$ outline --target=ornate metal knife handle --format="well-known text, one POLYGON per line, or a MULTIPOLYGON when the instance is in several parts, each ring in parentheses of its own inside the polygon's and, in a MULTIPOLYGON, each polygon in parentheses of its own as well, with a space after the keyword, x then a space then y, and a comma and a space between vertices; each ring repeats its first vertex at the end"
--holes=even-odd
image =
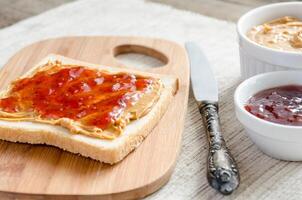
POLYGON ((204 101, 202 102, 198 102, 199 106, 200 113, 202 114, 204 125, 205 125, 208 138, 209 146, 208 162, 207 177, 210 185, 217 190, 223 194, 231 194, 239 185, 240 179, 239 174, 236 163, 228 149, 226 145, 221 132, 219 119, 218 112, 218 104, 215 102, 210 102, 204 101))

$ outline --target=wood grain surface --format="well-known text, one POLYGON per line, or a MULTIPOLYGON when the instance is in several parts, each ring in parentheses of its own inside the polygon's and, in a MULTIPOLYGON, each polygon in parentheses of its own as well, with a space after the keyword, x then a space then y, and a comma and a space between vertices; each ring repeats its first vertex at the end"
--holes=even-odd
POLYGON ((48 54, 53 53, 88 62, 120 67, 128 67, 118 61, 115 57, 119 54, 134 52, 156 57, 166 64, 160 67, 144 69, 149 72, 176 75, 179 79, 179 89, 172 103, 159 123, 138 149, 125 158, 121 163, 112 166, 103 164, 99 162, 63 151, 57 148, 44 145, 37 145, 19 144, 0 141, 0 189, 2 197, 38 199, 42 197, 50 199, 72 199, 76 198, 81 199, 89 198, 104 199, 124 199, 142 197, 157 190, 168 181, 174 167, 180 148, 185 115, 187 106, 189 83, 189 72, 187 56, 183 47, 168 41, 157 39, 133 37, 99 37, 70 37, 45 40, 26 47, 15 54, 2 69, 0 76, 0 83, 3 88, 11 81, 25 72, 37 62, 48 54))
MULTIPOLYGON (((202 14, 208 16, 220 19, 233 21, 237 21, 240 16, 247 11, 258 6, 266 4, 280 2, 290 0, 185 0, 146 0, 151 2, 155 2, 172 6, 179 9, 191 11, 202 14)), ((13 24, 21 20, 41 13, 58 6, 64 4, 71 2, 76 0, 14 0, 10 1, 6 0, 0 0, 0 28, 2 28, 13 24)))
POLYGON ((294 0, 184 0, 147 0, 150 1, 170 5, 174 7, 179 9, 192 11, 204 15, 212 17, 219 19, 236 22, 239 18, 241 16, 246 12, 256 7, 272 3, 275 3, 287 1, 296 1, 294 0))

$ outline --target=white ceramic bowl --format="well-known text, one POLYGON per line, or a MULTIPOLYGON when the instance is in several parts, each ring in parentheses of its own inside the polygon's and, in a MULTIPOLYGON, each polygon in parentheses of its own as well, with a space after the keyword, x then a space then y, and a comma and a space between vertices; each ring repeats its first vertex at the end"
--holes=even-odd
POLYGON ((257 74, 273 71, 288 70, 302 70, 302 53, 292 52, 277 50, 259 45, 255 42, 250 40, 245 34, 253 27, 277 18, 285 16, 294 16, 302 19, 302 2, 287 2, 283 3, 272 4, 260 7, 252 10, 247 13, 240 18, 237 24, 237 29, 239 40, 240 61, 241 67, 241 75, 243 79, 245 79, 257 74))
POLYGON ((271 72, 257 75, 242 82, 236 89, 234 97, 236 115, 238 119, 243 125, 248 135, 252 140, 264 153, 281 160, 298 161, 302 161, 302 126, 295 126, 283 125, 266 121, 257 117, 246 111, 244 107, 250 97, 260 91, 274 87, 285 85, 295 84, 302 85, 302 71, 280 71, 278 72, 271 72))

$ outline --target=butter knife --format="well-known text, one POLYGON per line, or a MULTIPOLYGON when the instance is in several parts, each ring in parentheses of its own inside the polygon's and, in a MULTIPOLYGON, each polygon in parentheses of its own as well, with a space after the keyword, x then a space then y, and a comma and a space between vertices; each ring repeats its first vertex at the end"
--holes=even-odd
POLYGON ((231 194, 239 185, 240 179, 237 165, 228 148, 227 147, 221 131, 218 110, 218 87, 209 63, 205 55, 199 47, 194 42, 187 42, 185 46, 187 50, 190 62, 191 76, 191 83, 194 96, 198 105, 199 110, 202 116, 207 135, 209 146, 207 165, 207 178, 210 185, 221 193, 224 194, 231 194))

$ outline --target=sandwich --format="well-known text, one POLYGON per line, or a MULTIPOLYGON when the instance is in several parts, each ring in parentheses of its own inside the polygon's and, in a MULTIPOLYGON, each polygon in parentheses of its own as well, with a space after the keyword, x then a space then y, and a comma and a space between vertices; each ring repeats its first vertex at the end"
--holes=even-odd
POLYGON ((147 73, 131 69, 103 66, 79 61, 58 55, 51 54, 45 58, 23 75, 10 83, 5 90, 0 91, 0 139, 8 141, 35 144, 45 144, 55 146, 64 150, 97 160, 101 162, 112 164, 119 162, 140 145, 156 125, 164 114, 177 91, 178 87, 177 78, 167 75, 147 73))

